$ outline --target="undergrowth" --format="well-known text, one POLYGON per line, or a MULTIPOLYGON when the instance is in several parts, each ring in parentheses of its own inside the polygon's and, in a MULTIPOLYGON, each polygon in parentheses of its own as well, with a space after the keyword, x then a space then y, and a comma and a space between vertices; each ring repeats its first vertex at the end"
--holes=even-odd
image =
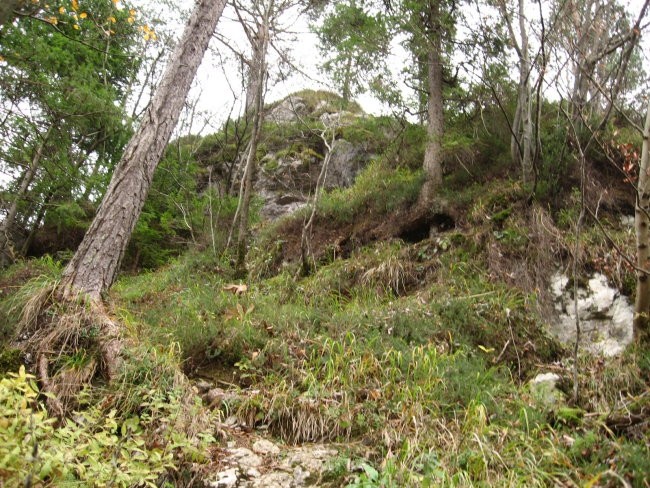
MULTIPOLYGON (((482 186, 468 184, 461 193, 447 195, 459 217, 453 228, 411 243, 396 239, 355 247, 342 254, 335 249, 319 258, 310 276, 301 276, 293 264, 278 262, 279 250, 289 238, 285 221, 263 229, 253 248, 248 281, 237 281, 227 255, 216 256, 212 249, 187 253, 155 271, 120 278, 107 299, 112 311, 139 345, 130 348, 118 381, 95 397, 85 392, 67 425, 57 429, 42 408, 33 379, 22 370, 1 380, 0 422, 13 430, 0 429, 0 475, 23 481, 28 477, 58 486, 87 482, 123 485, 178 483, 190 465, 210 462, 213 418, 197 401, 189 383, 177 370, 216 381, 234 391, 213 415, 233 415, 249 429, 264 428, 286 443, 329 442, 345 444, 326 475, 332 486, 367 487, 412 486, 646 486, 650 471, 647 422, 650 361, 647 351, 632 349, 616 360, 579 355, 579 401, 570 401, 572 361, 564 347, 546 333, 552 307, 547 292, 548 278, 572 249, 573 206, 558 214, 540 204, 526 202, 527 194, 516 181, 496 180, 482 186), (558 373, 558 387, 549 399, 529 382, 539 373, 558 373)), ((356 224, 360 216, 379 215, 378 221, 415 202, 422 182, 422 173, 378 159, 359 175, 353 188, 327 193, 319 205, 319 217, 333 227, 356 224)), ((583 233, 584 256, 580 271, 601 271, 624 291, 630 290, 630 273, 592 222, 583 233)), ((11 337, 16 308, 35 288, 16 293, 19 283, 40 273, 55 279, 58 266, 48 261, 12 267, 0 282, 4 336, 11 337)), ((603 218, 604 227, 618 246, 630 247, 630 232, 603 218)), ((71 369, 84 363, 84 358, 68 355, 61 360, 71 369)))

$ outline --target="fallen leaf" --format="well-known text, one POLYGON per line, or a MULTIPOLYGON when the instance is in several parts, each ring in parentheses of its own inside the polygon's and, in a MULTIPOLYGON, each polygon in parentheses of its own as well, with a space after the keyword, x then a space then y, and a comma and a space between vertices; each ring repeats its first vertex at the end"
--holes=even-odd
POLYGON ((230 285, 225 285, 223 288, 224 291, 229 291, 236 295, 240 295, 246 292, 248 288, 247 285, 243 284, 228 284, 230 285))

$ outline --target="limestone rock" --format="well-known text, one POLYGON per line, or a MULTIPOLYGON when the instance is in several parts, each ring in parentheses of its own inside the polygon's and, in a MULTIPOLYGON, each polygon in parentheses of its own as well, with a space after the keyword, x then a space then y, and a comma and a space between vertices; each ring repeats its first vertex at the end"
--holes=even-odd
POLYGON ((263 456, 276 455, 280 454, 280 448, 273 443, 265 439, 259 439, 253 444, 252 448, 255 453, 263 456))
POLYGON ((284 472, 271 472, 251 481, 250 486, 252 488, 291 488, 303 485, 296 485, 293 477, 291 474, 284 472))
POLYGON ((543 408, 549 410, 555 409, 564 403, 565 397, 564 393, 557 388, 557 383, 560 379, 560 376, 554 373, 544 373, 538 375, 529 382, 529 387, 534 399, 543 408))
MULTIPOLYGON (((618 290, 610 286, 606 277, 600 273, 596 273, 588 279, 586 286, 578 287, 578 313, 580 317, 582 336, 582 342, 581 346, 590 351, 608 356, 618 355, 633 339, 632 323, 633 319, 633 307, 628 298, 620 294, 618 290)), ((560 319, 552 326, 551 330, 562 342, 571 343, 575 341, 576 333, 575 328, 576 321, 575 304, 573 294, 573 287, 569 285, 569 277, 559 273, 551 279, 550 289, 555 298, 555 306, 560 319)))
POLYGON ((257 468, 262 465, 262 458, 249 449, 241 447, 228 450, 226 460, 227 462, 238 465, 241 470, 245 472, 251 468, 257 468))
POLYGON ((297 488, 319 486, 329 460, 337 456, 337 450, 321 445, 305 446, 294 448, 283 448, 264 438, 259 437, 253 442, 252 449, 231 446, 225 449, 219 463, 227 467, 215 474, 210 476, 204 485, 216 488, 297 488))
POLYGON ((352 185, 356 176, 368 163, 369 157, 362 146, 353 144, 343 139, 335 140, 333 147, 327 175, 325 182, 325 188, 329 189, 336 188, 344 188, 352 185))
POLYGON ((304 100, 300 97, 294 96, 289 96, 268 112, 265 118, 268 121, 279 123, 289 123, 297 121, 300 117, 304 117, 308 112, 308 110, 304 100))
POLYGON ((218 473, 217 473, 215 481, 208 482, 207 485, 212 488, 226 488, 237 487, 239 483, 240 474, 238 468, 234 467, 218 473))

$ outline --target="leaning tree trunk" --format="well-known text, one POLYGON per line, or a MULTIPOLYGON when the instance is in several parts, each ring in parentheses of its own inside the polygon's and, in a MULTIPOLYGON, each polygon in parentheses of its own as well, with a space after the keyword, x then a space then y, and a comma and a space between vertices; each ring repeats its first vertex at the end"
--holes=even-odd
POLYGON ((101 293, 107 290, 115 280, 133 230, 137 222, 150 187, 155 169, 174 129, 191 85, 225 5, 225 0, 199 0, 186 26, 182 38, 173 53, 161 82, 139 127, 127 146, 123 156, 115 171, 96 216, 74 256, 64 271, 60 286, 64 298, 70 298, 82 294, 97 302, 101 302, 101 293))
POLYGON ((427 133, 427 139, 423 164, 425 180, 420 196, 420 204, 427 205, 431 202, 442 183, 442 160, 443 156, 442 141, 444 127, 443 110, 443 74, 441 29, 438 18, 439 11, 437 2, 435 2, 435 22, 439 22, 434 28, 432 43, 427 52, 427 71, 428 91, 427 114, 428 118, 427 133))
POLYGON ((650 332, 650 230, 650 157, 649 151, 650 127, 650 106, 646 116, 643 134, 643 139, 635 213, 635 221, 637 252, 637 281, 634 322, 634 336, 637 341, 648 340, 650 332))

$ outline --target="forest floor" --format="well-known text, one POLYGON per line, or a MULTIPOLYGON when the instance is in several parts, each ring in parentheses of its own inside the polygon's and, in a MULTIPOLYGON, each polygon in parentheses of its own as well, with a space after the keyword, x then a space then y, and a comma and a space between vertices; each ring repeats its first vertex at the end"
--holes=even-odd
MULTIPOLYGON (((547 330, 558 315, 549 285, 553 274, 566 269, 575 247, 576 198, 559 210, 530 201, 518 182, 495 178, 485 184, 451 187, 427 213, 411 209, 412 195, 404 195, 404 203, 387 206, 383 188, 396 189, 384 180, 358 198, 356 185, 324 202, 311 239, 310 274, 303 275, 300 260, 300 214, 259 228, 249 254, 249 277, 244 281, 237 280, 228 255, 214 255, 209 245, 187 253, 158 270, 121 277, 107 298, 109 309, 131 340, 123 375, 113 386, 98 388, 79 400, 66 427, 55 429, 38 406, 18 402, 23 396, 35 397, 27 376, 6 376, 28 359, 6 347, 0 360, 4 377, 0 393, 8 405, 14 400, 24 419, 43 419, 42 426, 10 415, 12 432, 26 432, 14 451, 22 454, 0 465, 0 477, 23 483, 25 473, 59 487, 81 482, 125 486, 146 482, 153 486, 572 486, 647 486, 650 475, 650 354, 632 347, 613 359, 583 352, 574 360, 571 346, 559 343, 547 330), (30 455, 33 445, 23 439, 39 439, 39 455, 30 455), (574 398, 574 378, 578 379, 578 395, 574 398)), ((1 277, 3 340, 10 339, 26 296, 58 275, 61 265, 47 258, 19 263, 1 277)), ((634 275, 614 252, 598 225, 590 224, 581 233, 580 282, 599 271, 624 295, 633 289, 634 275)), ((633 236, 617 217, 621 204, 611 199, 600 223, 621 249, 633 250, 633 236)), ((61 367, 72 368, 85 357, 61 358, 61 367)), ((18 434, 0 439, 12 445, 18 434)))

